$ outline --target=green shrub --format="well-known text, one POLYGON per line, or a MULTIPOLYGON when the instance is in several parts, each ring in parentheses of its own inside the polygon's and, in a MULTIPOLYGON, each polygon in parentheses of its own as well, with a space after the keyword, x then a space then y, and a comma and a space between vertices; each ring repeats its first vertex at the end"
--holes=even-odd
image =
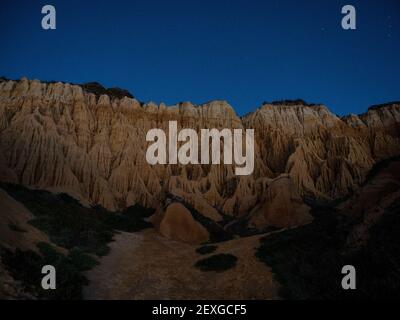
POLYGON ((196 252, 202 255, 210 254, 210 253, 214 252, 217 248, 217 246, 213 245, 208 245, 206 246, 202 246, 196 249, 196 252))
MULTIPOLYGON (((119 230, 128 232, 139 231, 152 225, 143 219, 154 213, 153 209, 146 209, 136 205, 122 212, 109 212, 102 207, 87 208, 80 205, 78 201, 65 194, 55 195, 45 191, 32 190, 16 185, 0 183, 0 187, 6 191, 17 200, 21 202, 33 213, 34 217, 29 223, 46 233, 54 244, 69 250, 69 255, 65 256, 46 243, 38 243, 39 254, 33 251, 22 251, 18 249, 14 252, 6 250, 1 250, 2 260, 13 277, 21 281, 28 291, 42 299, 82 299, 82 287, 89 282, 81 273, 92 268, 98 263, 94 256, 102 256, 107 254, 110 249, 108 243, 112 241, 114 236, 119 230), (42 277, 41 268, 47 264, 53 265, 57 272, 57 289, 44 291, 40 286, 42 277)), ((22 229, 15 225, 9 225, 14 230, 22 233, 22 229)))
POLYGON ((85 252, 95 254, 99 256, 105 255, 109 252, 108 243, 112 241, 113 237, 117 230, 129 232, 139 231, 145 228, 151 227, 151 224, 143 219, 154 213, 154 209, 147 209, 140 206, 136 205, 121 212, 110 212, 99 206, 91 208, 84 207, 75 199, 65 194, 55 195, 45 191, 34 190, 30 190, 18 185, 4 184, 0 184, 2 188, 19 201, 23 203, 35 216, 29 223, 46 233, 52 242, 67 249, 79 249, 85 252))
POLYGON ((47 243, 39 243, 37 246, 39 250, 40 254, 30 250, 23 251, 19 249, 12 251, 4 249, 1 250, 1 257, 3 263, 14 278, 20 281, 23 285, 25 290, 40 299, 69 300, 73 300, 82 299, 82 287, 88 284, 88 280, 80 273, 97 262, 85 254, 78 257, 76 252, 71 255, 66 256, 56 251, 52 246, 47 243), (57 288, 54 290, 45 290, 41 288, 42 275, 41 270, 44 265, 50 265, 54 266, 56 270, 57 288))
POLYGON ((28 232, 22 228, 18 225, 11 223, 10 222, 9 227, 12 231, 23 233, 28 232))
POLYGON ((196 267, 203 271, 207 272, 211 271, 222 272, 232 268, 236 265, 237 259, 238 258, 231 254, 217 254, 212 256, 198 261, 195 265, 195 267, 196 267))
POLYGON ((98 265, 98 261, 96 259, 80 250, 81 249, 74 249, 70 251, 69 255, 69 259, 70 259, 72 264, 80 271, 87 271, 98 265))
POLYGON ((312 224, 270 235, 263 238, 256 254, 259 260, 271 267, 276 279, 281 285, 280 292, 281 298, 292 299, 322 299, 326 300, 339 299, 391 299, 400 298, 400 281, 398 269, 400 262, 400 239, 397 234, 400 227, 400 199, 392 207, 388 208, 378 223, 371 228, 369 240, 365 246, 354 252, 344 253, 347 235, 350 229, 345 221, 341 221, 340 217, 337 213, 324 208, 316 214, 312 224), (357 290, 343 290, 341 286, 342 275, 341 270, 344 265, 353 265, 357 272, 357 290))
POLYGON ((23 251, 19 249, 16 249, 15 252, 5 249, 0 249, 2 263, 15 279, 20 280, 23 284, 26 291, 32 293, 36 296, 38 296, 37 288, 40 283, 41 267, 43 263, 42 257, 34 251, 23 251))
POLYGON ((99 83, 97 82, 90 82, 88 83, 82 84, 80 85, 86 92, 95 94, 97 96, 103 95, 108 95, 112 98, 118 98, 120 99, 124 97, 134 98, 132 94, 128 91, 127 90, 116 87, 110 88, 106 88, 99 83))
POLYGON ((264 105, 267 104, 275 105, 280 106, 280 105, 293 106, 298 106, 296 105, 305 106, 309 106, 311 107, 319 105, 319 104, 312 103, 308 103, 302 99, 287 99, 285 100, 279 100, 271 102, 264 101, 262 104, 264 105))
POLYGON ((378 110, 383 108, 392 106, 394 104, 400 104, 400 101, 392 101, 387 103, 381 104, 373 105, 368 108, 368 111, 374 110, 378 110))

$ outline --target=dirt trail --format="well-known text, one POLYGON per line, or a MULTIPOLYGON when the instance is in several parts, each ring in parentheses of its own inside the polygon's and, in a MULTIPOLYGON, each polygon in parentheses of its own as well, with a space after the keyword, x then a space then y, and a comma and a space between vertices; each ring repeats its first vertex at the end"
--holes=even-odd
POLYGON ((201 255, 195 252, 196 246, 169 240, 161 236, 152 228, 138 233, 122 233, 117 235, 114 242, 110 244, 111 250, 110 254, 100 259, 100 264, 86 274, 91 282, 84 290, 84 298, 89 299, 278 299, 277 290, 278 286, 273 279, 270 269, 256 259, 255 254, 255 249, 259 244, 259 236, 236 239, 218 244, 218 248, 214 253, 231 253, 238 258, 237 265, 233 268, 224 272, 203 272, 194 267, 195 262, 210 255, 201 255))

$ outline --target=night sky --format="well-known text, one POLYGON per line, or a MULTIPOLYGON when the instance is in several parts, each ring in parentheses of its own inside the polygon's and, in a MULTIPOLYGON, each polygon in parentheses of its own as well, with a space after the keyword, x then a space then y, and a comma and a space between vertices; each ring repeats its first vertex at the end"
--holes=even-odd
POLYGON ((215 99, 227 100, 240 115, 255 109, 264 101, 301 98, 309 102, 326 104, 336 114, 362 113, 371 105, 400 99, 400 0, 331 1, 311 0, 306 1, 284 0, 275 1, 227 0, 93 1, 40 1, 2 0, 0 6, 0 75, 15 79, 25 76, 32 79, 55 80, 78 83, 97 81, 108 87, 115 86, 128 89, 138 100, 172 104, 182 101, 191 101, 198 104, 215 99), (55 5, 57 12, 57 30, 46 31, 41 28, 41 7, 46 4, 55 5), (357 30, 344 31, 341 27, 341 7, 347 4, 355 5, 357 12, 357 30))

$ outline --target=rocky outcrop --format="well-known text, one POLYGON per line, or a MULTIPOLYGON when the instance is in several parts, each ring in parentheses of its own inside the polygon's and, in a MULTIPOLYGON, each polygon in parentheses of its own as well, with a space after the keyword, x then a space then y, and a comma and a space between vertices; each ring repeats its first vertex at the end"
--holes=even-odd
POLYGON ((244 127, 251 127, 255 128, 259 150, 255 153, 260 155, 260 161, 264 166, 264 171, 259 175, 276 176, 282 173, 288 173, 294 181, 301 195, 330 199, 342 197, 359 186, 374 163, 399 153, 400 139, 400 105, 391 105, 378 110, 371 110, 359 117, 353 115, 342 119, 331 113, 325 106, 319 105, 314 106, 294 105, 274 105, 266 104, 256 111, 243 118, 244 127))
POLYGON ((278 228, 285 228, 307 224, 312 221, 312 217, 310 213, 310 208, 304 203, 289 175, 283 175, 273 180, 270 184, 266 192, 265 196, 259 209, 256 207, 251 214, 250 222, 250 226, 257 229, 261 229, 266 226, 272 226, 278 228))
POLYGON ((194 219, 190 211, 182 204, 177 202, 173 202, 167 206, 165 210, 158 211, 155 217, 152 216, 153 222, 161 234, 167 238, 188 243, 197 244, 203 243, 209 240, 209 234, 206 228, 194 219))
POLYGON ((0 180, 58 192, 66 192, 88 204, 99 204, 111 210, 122 209, 137 203, 147 207, 158 207, 167 194, 176 195, 204 215, 215 221, 220 221, 223 215, 243 217, 265 200, 272 180, 285 173, 293 182, 296 190, 301 197, 324 199, 338 198, 357 188, 364 180, 366 174, 375 162, 399 153, 400 147, 399 133, 400 105, 394 104, 371 110, 362 115, 339 118, 322 105, 306 105, 300 102, 273 104, 265 104, 254 112, 239 119, 229 104, 224 101, 214 101, 196 106, 188 102, 168 106, 151 103, 143 104, 132 98, 93 94, 83 90, 81 86, 64 83, 45 83, 35 80, 22 79, 18 81, 0 81, 0 180), (251 176, 234 176, 234 167, 226 165, 163 165, 151 166, 146 162, 145 153, 148 145, 144 137, 150 128, 162 128, 167 132, 169 120, 176 120, 180 128, 254 128, 256 137, 255 170, 251 176))

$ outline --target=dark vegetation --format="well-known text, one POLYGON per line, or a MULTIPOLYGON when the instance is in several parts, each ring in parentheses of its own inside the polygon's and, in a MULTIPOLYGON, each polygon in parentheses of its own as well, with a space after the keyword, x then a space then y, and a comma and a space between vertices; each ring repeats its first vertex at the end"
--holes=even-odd
POLYGON ((210 254, 210 253, 214 252, 217 248, 217 246, 213 245, 205 245, 207 246, 202 246, 196 249, 196 252, 202 255, 210 254))
MULTIPOLYGON (((66 291, 58 290, 54 298, 70 299, 73 292, 75 298, 82 297, 78 293, 85 282, 78 273, 95 265, 95 256, 102 256, 109 252, 108 242, 113 241, 113 237, 118 231, 133 232, 147 228, 152 225, 143 219, 153 214, 154 210, 141 207, 136 205, 127 209, 123 212, 112 213, 100 207, 86 208, 80 205, 78 201, 65 194, 57 195, 44 191, 32 190, 16 185, 1 183, 0 187, 9 193, 13 198, 22 203, 34 214, 35 218, 30 223, 47 234, 53 243, 70 251, 68 257, 59 254, 53 249, 41 245, 40 249, 42 256, 38 255, 34 252, 22 252, 17 250, 14 254, 6 251, 4 260, 10 272, 20 273, 23 281, 28 280, 24 277, 25 271, 15 267, 24 268, 36 263, 38 268, 43 265, 42 261, 47 261, 56 257, 61 270, 67 270, 66 277, 72 277, 74 281, 66 280, 71 287, 65 288, 66 291), (42 250, 46 250, 44 255, 42 250)), ((40 281, 34 283, 40 286, 40 281)), ((31 282, 27 281, 28 287, 31 282)), ((26 273, 30 274, 27 268, 26 273)))
POLYGON ((308 103, 302 99, 292 99, 294 100, 288 99, 284 99, 286 100, 279 100, 271 102, 267 102, 265 101, 261 104, 263 105, 267 104, 276 105, 296 106, 300 105, 301 106, 307 106, 311 107, 314 106, 318 106, 321 104, 308 103))
POLYGON ((221 222, 217 223, 201 214, 196 211, 193 207, 189 206, 188 207, 188 208, 191 212, 195 220, 202 224, 207 230, 209 233, 209 242, 214 243, 222 242, 225 241, 233 239, 233 235, 230 231, 225 230, 221 222))
POLYGON ((294 299, 400 299, 400 239, 397 234, 400 229, 400 200, 395 205, 388 209, 380 221, 370 231, 370 238, 367 245, 355 252, 346 252, 345 247, 345 240, 351 226, 345 219, 332 208, 321 208, 314 210, 314 222, 306 226, 270 235, 263 238, 257 252, 257 257, 271 267, 277 279, 282 286, 280 294, 283 298, 294 299), (357 290, 343 290, 341 286, 342 275, 341 270, 344 265, 352 265, 356 268, 357 290))
MULTIPOLYGON (((89 82, 83 84, 69 83, 72 85, 77 85, 81 86, 84 91, 95 94, 97 98, 98 97, 103 94, 107 95, 111 98, 116 98, 121 99, 124 97, 134 98, 134 96, 127 90, 116 87, 109 88, 105 88, 104 86, 97 82, 89 82)), ((52 81, 45 81, 41 80, 41 82, 50 84, 51 83, 58 83, 56 82, 66 83, 66 82, 50 80, 52 81)), ((0 82, 12 80, 2 76, 0 78, 0 82)), ((15 80, 13 81, 17 81, 19 80, 15 80)))
POLYGON ((138 231, 151 226, 151 224, 143 219, 152 214, 153 210, 144 208, 137 206, 132 207, 123 212, 112 213, 99 206, 92 208, 86 208, 80 205, 77 200, 65 194, 55 195, 49 192, 34 190, 29 190, 22 186, 7 184, 2 184, 1 187, 17 200, 21 202, 35 215, 35 219, 31 220, 30 223, 47 234, 52 242, 67 249, 79 248, 85 252, 95 254, 100 256, 108 253, 109 249, 107 245, 112 239, 116 230, 130 232, 138 231))
POLYGON ((25 230, 18 225, 16 224, 10 223, 9 226, 10 229, 16 232, 24 233, 27 231, 25 230))
POLYGON ((314 221, 312 224, 279 233, 272 234, 261 239, 261 246, 258 248, 256 256, 271 267, 278 281, 282 285, 280 294, 283 298, 292 299, 321 299, 328 298, 332 293, 333 288, 339 290, 341 270, 341 257, 339 253, 344 241, 344 235, 337 234, 339 220, 338 221, 334 212, 320 212, 320 216, 314 216, 314 221))
POLYGON ((379 172, 387 167, 394 161, 398 161, 400 160, 400 156, 393 156, 393 157, 383 160, 374 164, 374 165, 368 173, 363 184, 364 185, 365 185, 372 180, 371 179, 375 177, 379 172))
POLYGON ((235 267, 238 258, 231 254, 216 254, 204 259, 200 260, 196 262, 195 267, 196 267, 203 271, 207 272, 211 271, 222 272, 232 268, 235 267))
POLYGON ((400 104, 400 101, 391 101, 393 102, 389 102, 381 104, 373 105, 368 108, 368 111, 373 110, 378 110, 383 108, 388 107, 394 104, 400 104))
POLYGON ((102 94, 110 96, 110 98, 116 98, 120 99, 124 97, 134 98, 134 96, 128 91, 127 90, 116 87, 111 88, 107 88, 103 87, 100 83, 96 82, 91 82, 83 84, 80 85, 86 92, 95 94, 98 98, 102 94))
MULTIPOLYGON (((110 96, 110 98, 116 98, 120 99, 124 97, 135 98, 128 90, 117 87, 106 88, 98 82, 89 82, 87 83, 81 84, 69 83, 81 86, 86 92, 95 94, 97 98, 98 97, 103 94, 110 96)), ((307 106, 312 107, 322 105, 319 103, 308 103, 302 99, 283 99, 281 100, 276 100, 271 102, 265 101, 261 104, 263 105, 267 104, 276 105, 296 106, 298 105, 303 106, 307 106)), ((367 111, 374 110, 378 110, 390 106, 394 104, 400 104, 400 101, 394 101, 370 106, 367 111)), ((6 77, 2 76, 0 78, 0 82, 12 80, 6 77)), ((47 81, 41 80, 41 82, 46 83, 54 83, 58 82, 67 83, 60 81, 47 81)), ((179 102, 180 105, 184 102, 179 102)), ((13 81, 18 81, 17 79, 13 81)), ((142 104, 144 103, 140 102, 142 104)))
POLYGON ((2 261, 7 267, 13 277, 22 282, 26 291, 41 299, 71 299, 73 300, 82 299, 82 287, 88 284, 87 280, 82 274, 82 272, 90 269, 97 264, 96 260, 81 251, 77 249, 72 250, 68 256, 61 254, 53 247, 46 243, 38 243, 39 254, 31 250, 23 251, 18 249, 14 252, 4 249, 0 250, 2 261), (44 265, 51 265, 56 268, 57 290, 43 290, 40 285, 43 275, 40 271, 44 265))
POLYGON ((245 217, 237 220, 230 224, 225 227, 226 231, 232 234, 236 235, 240 237, 245 237, 252 236, 254 235, 267 233, 279 230, 279 228, 271 226, 268 226, 262 229, 257 229, 253 227, 252 228, 249 224, 250 217, 245 217))

